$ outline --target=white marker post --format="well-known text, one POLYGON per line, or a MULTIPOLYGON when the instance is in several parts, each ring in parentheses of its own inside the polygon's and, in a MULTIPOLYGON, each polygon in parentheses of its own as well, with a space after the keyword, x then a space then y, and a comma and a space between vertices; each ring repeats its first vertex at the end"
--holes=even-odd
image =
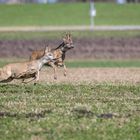
POLYGON ((94 18, 96 15, 96 10, 94 6, 94 1, 92 0, 90 0, 90 17, 91 27, 93 30, 94 24, 94 18))

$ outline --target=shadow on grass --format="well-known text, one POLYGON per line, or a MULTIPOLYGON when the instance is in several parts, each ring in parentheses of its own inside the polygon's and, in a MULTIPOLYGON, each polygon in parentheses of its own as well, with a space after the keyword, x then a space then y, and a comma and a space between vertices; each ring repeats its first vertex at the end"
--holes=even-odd
POLYGON ((0 112, 0 118, 8 117, 20 119, 18 118, 26 118, 35 119, 33 118, 37 119, 44 118, 46 115, 47 114, 51 113, 53 111, 49 110, 44 110, 38 113, 34 113, 32 112, 20 114, 19 113, 5 112, 0 112))
MULTIPOLYGON (((45 115, 53 112, 50 110, 44 110, 38 113, 31 112, 27 113, 21 113, 23 114, 18 113, 6 112, 0 112, 0 118, 3 118, 8 117, 20 119, 22 118, 37 119, 44 118, 47 116, 45 115)), ((90 118, 94 117, 95 116, 99 118, 108 119, 110 119, 116 116, 112 113, 99 114, 99 115, 92 112, 93 111, 81 110, 73 110, 72 112, 74 116, 76 116, 77 119, 79 119, 83 117, 90 118)))
POLYGON ((71 111, 76 118, 79 119, 84 117, 87 118, 91 118, 96 117, 102 119, 106 119, 121 118, 128 118, 135 115, 139 116, 140 110, 138 109, 129 111, 123 115, 122 114, 110 113, 102 113, 100 114, 94 113, 90 110, 88 110, 81 108, 78 109, 77 107, 76 109, 74 109, 71 111))
POLYGON ((106 113, 100 114, 96 114, 91 111, 84 109, 75 109, 71 111, 73 112, 73 113, 78 119, 83 117, 90 118, 94 117, 94 116, 98 118, 109 119, 114 118, 112 117, 116 117, 117 116, 112 113, 106 113))

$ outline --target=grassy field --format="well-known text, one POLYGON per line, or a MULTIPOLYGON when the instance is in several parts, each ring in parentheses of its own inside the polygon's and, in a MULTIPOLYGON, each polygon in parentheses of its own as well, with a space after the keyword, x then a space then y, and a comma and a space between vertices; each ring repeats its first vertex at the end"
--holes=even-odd
MULTIPOLYGON (((91 60, 66 60, 66 66, 69 68, 91 68, 95 67, 99 68, 97 67, 106 68, 108 67, 113 68, 129 68, 133 67, 137 68, 140 67, 140 61, 139 59, 135 60, 137 59, 131 60, 93 60, 89 59, 91 60)), ((0 62, 0 67, 1 67, 7 64, 12 63, 25 61, 27 60, 20 58, 22 59, 12 58, 4 58, 2 59, 1 57, 0 62)))
POLYGON ((0 140, 8 140, 27 140, 31 139, 33 140, 37 139, 42 140, 48 139, 49 140, 90 140, 94 139, 98 140, 102 139, 103 140, 121 140, 119 139, 128 140, 140 140, 140 120, 139 116, 140 110, 139 106, 140 98, 139 91, 140 93, 140 85, 113 85, 109 84, 85 85, 70 85, 72 84, 50 85, 42 84, 37 86, 29 85, 24 86, 18 85, 0 85, 0 140))
POLYGON ((117 68, 122 67, 124 68, 129 67, 140 67, 140 60, 69 60, 71 61, 67 61, 66 63, 68 67, 76 68, 80 67, 78 68, 83 68, 88 67, 86 68, 99 67, 112 67, 116 68, 117 66, 117 68))
MULTIPOLYGON (((56 25, 89 25, 90 23, 89 10, 89 4, 87 3, 82 3, 74 4, 76 3, 65 4, 62 3, 58 4, 53 4, 41 5, 33 4, 23 5, 25 4, 19 5, 0 5, 0 26, 32 26, 39 25, 37 26, 56 25)), ((130 4, 120 5, 114 4, 96 3, 95 6, 97 11, 97 15, 95 18, 95 25, 140 25, 140 20, 139 16, 140 10, 140 4, 130 4)))
MULTIPOLYGON (((134 140, 140 140, 140 120, 139 116, 140 112, 139 104, 140 100, 140 88, 139 84, 127 84, 127 83, 123 85, 119 84, 106 83, 86 84, 58 84, 54 83, 50 84, 44 82, 34 86, 31 84, 27 85, 15 84, 0 84, 0 140, 31 140, 37 140, 35 139, 44 140, 86 140, 90 140, 94 139, 101 140, 118 140, 122 139, 127 140, 129 139, 134 140)), ((73 68, 82 67, 80 68, 89 67, 139 67, 140 65, 139 60, 126 60, 128 61, 114 60, 107 61, 99 60, 90 60, 86 61, 82 60, 72 60, 66 62, 69 68, 73 68)), ((15 59, 0 59, 0 67, 8 63, 19 61, 16 57, 15 59)))
MULTIPOLYGON (((43 71, 44 75, 40 75, 45 79, 35 86, 32 84, 25 85, 17 83, 0 84, 0 140, 56 140, 94 140, 92 139, 101 140, 140 140, 140 103, 140 92, 139 77, 134 84, 128 84, 126 78, 126 83, 122 84, 120 83, 98 82, 87 84, 83 82, 74 84, 69 83, 65 84, 47 81, 46 76, 47 72, 43 71)), ((30 26, 69 25, 90 25, 89 14, 89 5, 80 3, 76 4, 70 3, 72 4, 37 5, 33 4, 23 5, 0 5, 0 26, 30 26)), ((97 15, 95 18, 95 25, 140 25, 140 20, 139 16, 140 8, 140 4, 130 4, 122 5, 98 3, 96 5, 97 15)), ((140 60, 71 60, 67 60, 66 65, 70 68, 86 68, 101 67, 105 68, 107 67, 120 68, 140 67, 140 60)), ((64 32, 2 32, 0 35, 0 40, 13 40, 56 39, 62 39, 64 32)), ((78 38, 111 37, 140 37, 140 31, 112 31, 92 32, 88 31, 86 32, 72 32, 74 39, 78 38)), ((9 63, 22 61, 25 59, 10 58, 4 59, 0 58, 0 67, 1 67, 9 63)), ((133 81, 138 74, 139 69, 135 70, 131 69, 129 72, 128 77, 133 81), (133 78, 129 76, 136 72, 137 74, 133 78)), ((77 79, 69 74, 67 78, 69 82, 73 78, 77 79)), ((97 70, 94 76, 98 75, 97 79, 101 77, 97 70)), ((61 72, 59 78, 65 78, 61 72)), ((108 75, 107 70, 103 74, 108 75)), ((49 75, 52 79, 53 74, 49 75)), ((80 77, 82 72, 80 69, 80 77)), ((118 77, 117 73, 114 77, 118 77)), ((114 74, 113 68, 111 71, 114 74)))
MULTIPOLYGON (((27 32, 29 33, 25 32, 1 32, 0 37, 1 40, 12 40, 16 39, 21 40, 25 39, 23 40, 40 39, 62 39, 62 38, 65 34, 67 31, 65 32, 61 31, 57 32, 58 31, 54 32, 27 32)), ((140 31, 134 30, 130 31, 129 30, 125 31, 92 31, 94 32, 90 31, 73 31, 69 32, 71 33, 73 38, 87 38, 91 39, 89 38, 100 37, 104 38, 113 37, 122 37, 126 38, 131 37, 139 37, 140 35, 140 31)))

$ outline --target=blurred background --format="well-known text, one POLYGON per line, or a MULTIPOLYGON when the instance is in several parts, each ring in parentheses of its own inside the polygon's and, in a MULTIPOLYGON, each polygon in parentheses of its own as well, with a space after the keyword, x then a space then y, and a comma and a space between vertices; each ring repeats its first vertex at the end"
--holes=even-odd
MULTIPOLYGON (((5 3, 49 3, 64 2, 89 2, 89 0, 0 0, 0 2, 5 3)), ((132 2, 136 2, 134 3, 140 2, 140 0, 94 0, 94 2, 114 2, 121 3, 132 2)))
POLYGON ((51 45, 53 49, 58 46, 62 41, 62 39, 66 32, 70 32, 72 35, 75 48, 71 50, 67 53, 67 62, 69 66, 77 67, 110 66, 114 66, 115 62, 117 66, 140 66, 140 0, 73 0, 0 0, 0 51, 1 65, 8 62, 18 58, 28 59, 32 51, 38 49, 43 49, 47 44, 51 45))

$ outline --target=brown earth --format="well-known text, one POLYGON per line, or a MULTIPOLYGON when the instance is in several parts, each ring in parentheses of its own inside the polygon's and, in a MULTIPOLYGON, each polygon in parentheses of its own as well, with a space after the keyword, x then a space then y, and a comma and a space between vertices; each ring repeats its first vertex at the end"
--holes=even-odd
MULTIPOLYGON (((118 58, 123 59, 130 59, 134 58, 135 59, 140 58, 140 38, 138 35, 137 37, 130 38, 132 37, 127 38, 117 37, 97 38, 99 37, 93 38, 83 38, 77 39, 79 38, 74 38, 74 40, 75 48, 67 52, 67 58, 79 59, 114 59, 118 58)), ((0 57, 20 57, 29 58, 30 55, 33 50, 40 49, 45 47, 45 44, 50 44, 48 45, 55 46, 53 48, 57 47, 61 42, 61 40, 37 39, 39 40, 36 39, 32 40, 0 40, 0 57)))
POLYGON ((53 71, 52 69, 44 68, 42 72, 41 73, 40 81, 44 82, 61 83, 97 83, 102 83, 106 82, 111 83, 126 83, 135 84, 140 82, 140 68, 72 68, 68 69, 68 76, 66 77, 63 76, 63 70, 61 69, 59 69, 58 74, 58 79, 56 80, 53 79, 53 71))
MULTIPOLYGON (((54 83, 52 84, 60 83, 83 84, 98 84, 102 83, 127 84, 140 84, 140 68, 69 68, 67 77, 66 78, 63 74, 63 70, 60 68, 57 73, 58 75, 58 79, 56 80, 54 80, 53 75, 53 70, 52 68, 44 67, 42 71, 40 73, 40 78, 39 82, 41 83, 45 83, 49 84, 54 83)), ((16 82, 21 83, 21 81, 16 81, 18 80, 12 82, 16 82)))

